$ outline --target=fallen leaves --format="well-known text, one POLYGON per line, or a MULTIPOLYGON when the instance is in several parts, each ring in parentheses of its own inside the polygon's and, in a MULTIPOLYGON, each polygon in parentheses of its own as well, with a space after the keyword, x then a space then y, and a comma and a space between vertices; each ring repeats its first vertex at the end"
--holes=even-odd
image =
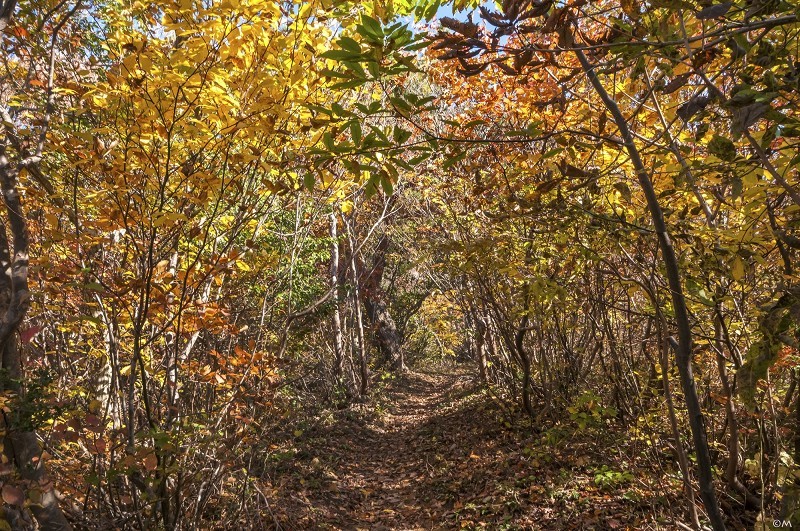
MULTIPOLYGON (((668 511, 668 500, 656 490, 628 484, 607 492, 594 485, 595 470, 606 464, 614 471, 628 465, 609 463, 603 445, 611 443, 590 433, 565 433, 552 439, 563 442, 549 443, 521 425, 505 430, 501 425, 502 413, 454 375, 411 374, 392 384, 386 391, 387 412, 379 418, 340 416, 320 427, 304 429, 302 437, 287 437, 298 449, 291 467, 273 470, 273 482, 265 489, 274 489, 275 506, 280 507, 280 520, 289 527, 328 527, 356 529, 417 529, 446 528, 493 529, 505 524, 518 529, 578 529, 587 528, 636 529, 655 519, 659 510, 668 511), (639 498, 653 504, 654 509, 640 509, 639 498)), ((658 471, 650 471, 642 464, 644 484, 656 483, 658 471)))

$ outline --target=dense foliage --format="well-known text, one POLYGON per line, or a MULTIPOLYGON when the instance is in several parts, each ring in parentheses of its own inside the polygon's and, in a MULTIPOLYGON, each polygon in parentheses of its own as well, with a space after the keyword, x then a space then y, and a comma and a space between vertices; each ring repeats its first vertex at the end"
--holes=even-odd
MULTIPOLYGON (((695 529, 767 525, 775 519, 800 523, 800 284, 800 154, 800 24, 795 0, 744 0, 715 3, 686 0, 620 1, 387 2, 224 0, 119 1, 1 1, 0 180, 5 208, 0 220, 0 328, 3 452, 0 474, 4 512, 0 528, 182 529, 280 526, 265 472, 299 419, 378 400, 384 381, 412 367, 452 359, 469 366, 487 398, 501 403, 503 423, 546 438, 571 430, 641 441, 641 453, 671 479, 675 519, 695 529)), ((636 469, 615 472, 603 465, 594 481, 602 491, 635 478, 636 469)), ((612 439, 598 435, 597 447, 612 447, 612 439)))

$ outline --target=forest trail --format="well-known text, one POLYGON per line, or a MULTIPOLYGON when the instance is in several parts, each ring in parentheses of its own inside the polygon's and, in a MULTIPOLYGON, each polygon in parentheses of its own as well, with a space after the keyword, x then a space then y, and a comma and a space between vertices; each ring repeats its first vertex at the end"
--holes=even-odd
POLYGON ((666 503, 665 499, 611 496, 592 485, 594 475, 587 462, 601 463, 605 456, 595 451, 593 439, 571 440, 568 445, 542 446, 537 435, 510 428, 500 409, 479 392, 474 380, 464 373, 431 371, 405 373, 390 383, 384 393, 385 410, 369 419, 351 410, 340 412, 308 429, 293 441, 296 448, 294 455, 275 466, 269 473, 273 521, 268 527, 278 529, 367 529, 371 530, 484 529, 639 529, 656 515, 646 505, 666 503))
POLYGON ((355 415, 344 415, 329 426, 318 426, 307 431, 297 443, 302 447, 293 464, 303 471, 300 490, 287 500, 289 507, 284 506, 284 528, 409 529, 428 529, 436 527, 445 513, 452 511, 454 503, 438 502, 430 489, 440 482, 448 482, 450 478, 442 477, 444 454, 449 453, 448 459, 464 458, 464 463, 468 465, 469 455, 458 457, 459 437, 463 436, 459 405, 469 400, 475 388, 470 377, 454 372, 427 372, 404 373, 389 384, 385 396, 386 410, 369 422, 355 415))

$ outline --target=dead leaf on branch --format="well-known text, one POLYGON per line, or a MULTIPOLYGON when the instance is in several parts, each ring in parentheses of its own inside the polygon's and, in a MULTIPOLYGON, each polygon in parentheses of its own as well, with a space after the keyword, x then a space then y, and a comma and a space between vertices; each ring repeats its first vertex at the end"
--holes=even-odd
POLYGON ((675 77, 661 89, 662 94, 670 94, 676 91, 684 86, 692 74, 688 72, 679 75, 675 77))
POLYGON ((697 95, 684 104, 679 107, 676 112, 677 116, 686 122, 687 122, 696 114, 705 109, 705 108, 711 100, 711 97, 704 95, 697 95))
POLYGON ((473 38, 479 35, 480 31, 480 27, 476 24, 472 22, 464 22, 448 17, 443 17, 439 20, 442 26, 469 38, 473 38))
POLYGON ((736 108, 732 112, 731 132, 735 135, 744 133, 747 129, 753 125, 771 109, 769 103, 760 102, 756 102, 740 108, 736 108))
POLYGON ((733 5, 733 2, 729 1, 718 4, 709 6, 697 12, 696 17, 700 20, 706 20, 710 19, 719 18, 723 16, 730 10, 733 5))

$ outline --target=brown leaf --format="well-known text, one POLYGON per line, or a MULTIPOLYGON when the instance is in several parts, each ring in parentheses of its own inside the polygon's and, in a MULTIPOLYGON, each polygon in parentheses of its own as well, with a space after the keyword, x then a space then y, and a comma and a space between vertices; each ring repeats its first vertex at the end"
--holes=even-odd
POLYGON ((470 22, 464 22, 448 17, 443 17, 439 20, 442 26, 470 38, 475 37, 479 32, 480 28, 477 24, 470 22))
POLYGON ((733 4, 730 0, 719 4, 709 6, 699 11, 696 16, 700 20, 704 20, 722 17, 729 11, 733 4))
POLYGON ((553 11, 546 20, 541 30, 542 33, 551 33, 555 31, 563 13, 564 8, 560 8, 553 11))
POLYGON ((158 464, 157 460, 157 456, 153 453, 149 453, 144 459, 143 463, 146 470, 150 472, 156 469, 158 464))
POLYGON ((583 178, 588 176, 588 173, 582 169, 567 163, 562 167, 560 167, 562 174, 568 177, 576 177, 583 178))
POLYGON ((518 73, 515 69, 508 65, 500 61, 495 63, 497 67, 505 73, 505 74, 514 76, 518 74, 518 73))
POLYGON ((756 102, 749 105, 733 110, 733 117, 731 125, 731 130, 734 135, 743 133, 760 119, 771 108, 768 103, 760 102, 756 102))
POLYGON ((10 505, 15 505, 22 506, 25 501, 25 496, 24 492, 20 489, 11 485, 7 484, 3 486, 1 494, 4 502, 10 505))
POLYGON ((687 122, 696 114, 704 109, 712 99, 708 96, 702 95, 698 95, 679 107, 675 114, 686 122, 687 122))
POLYGON ((640 14, 640 7, 635 0, 621 0, 620 4, 622 9, 626 15, 633 19, 637 19, 640 14))
POLYGON ((544 194, 556 188, 562 179, 553 179, 541 183, 536 187, 536 191, 542 194, 544 194))
POLYGON ((670 94, 674 92, 684 86, 692 73, 688 72, 683 74, 682 74, 675 77, 668 83, 663 87, 662 92, 665 94, 670 94))

